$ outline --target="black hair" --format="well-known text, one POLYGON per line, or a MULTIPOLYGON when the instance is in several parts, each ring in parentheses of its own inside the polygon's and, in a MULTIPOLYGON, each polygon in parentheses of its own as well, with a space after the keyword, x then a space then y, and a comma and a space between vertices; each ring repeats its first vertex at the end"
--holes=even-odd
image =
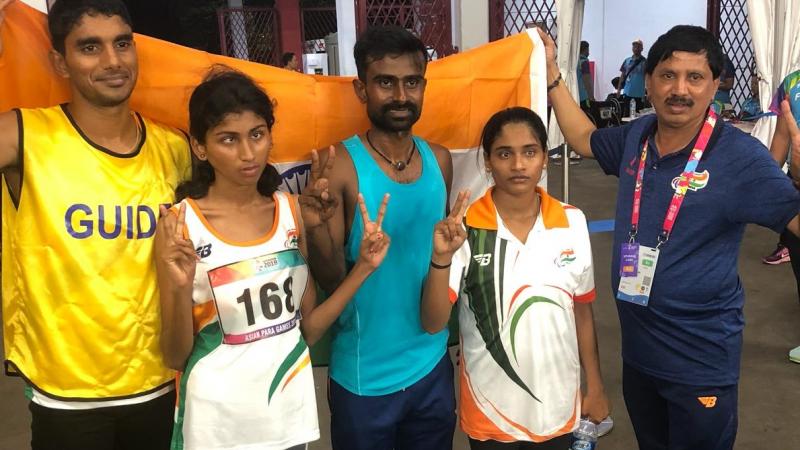
POLYGON ((293 52, 286 52, 281 56, 282 65, 285 66, 295 57, 295 53, 293 52))
POLYGON ((423 60, 423 69, 427 63, 428 55, 425 46, 419 38, 404 28, 393 26, 370 27, 360 35, 354 47, 354 54, 359 80, 366 81, 366 70, 370 62, 381 59, 388 55, 397 56, 407 54, 419 54, 423 60))
POLYGON ((513 123, 521 123, 526 125, 531 129, 532 133, 539 141, 543 150, 547 151, 547 130, 541 119, 535 112, 528 108, 524 107, 513 107, 496 112, 487 122, 483 129, 481 137, 481 142, 485 156, 489 156, 492 146, 500 134, 505 125, 513 123))
MULTIPOLYGON (((245 74, 223 66, 218 66, 213 68, 200 85, 195 88, 189 101, 189 131, 193 139, 205 145, 207 132, 222 122, 227 115, 249 111, 264 119, 270 132, 275 122, 273 101, 254 81, 245 74)), ((198 160, 193 153, 192 178, 178 186, 176 190, 176 202, 186 197, 197 199, 206 196, 215 179, 215 170, 207 160, 198 160)), ((258 192, 265 196, 271 196, 282 182, 282 178, 273 165, 267 164, 257 183, 258 192)))
POLYGON ((579 47, 580 52, 582 52, 589 49, 589 42, 585 41, 581 41, 580 44, 580 49, 579 47))
POLYGON ((109 17, 118 16, 128 25, 132 27, 130 15, 124 3, 120 0, 57 0, 48 12, 48 24, 52 45, 55 50, 63 55, 65 51, 65 43, 66 37, 85 15, 93 16, 102 15, 109 17))
POLYGON ((651 75, 658 64, 670 58, 674 52, 680 51, 705 54, 714 79, 717 79, 722 71, 724 63, 724 54, 718 41, 711 32, 699 26, 679 25, 672 28, 658 38, 648 52, 645 68, 646 74, 651 75))

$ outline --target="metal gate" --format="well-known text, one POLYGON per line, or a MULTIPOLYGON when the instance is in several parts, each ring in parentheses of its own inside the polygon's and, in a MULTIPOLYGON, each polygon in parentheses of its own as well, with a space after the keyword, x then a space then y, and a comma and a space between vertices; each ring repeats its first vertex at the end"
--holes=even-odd
POLYGON ((732 62, 736 70, 734 85, 731 92, 731 102, 738 113, 743 103, 752 96, 751 80, 755 67, 755 58, 749 26, 747 19, 747 0, 708 0, 708 20, 707 27, 718 37, 723 50, 732 62))
POLYGON ((442 57, 454 53, 452 41, 451 6, 451 0, 357 0, 357 26, 359 31, 364 30, 370 26, 397 25, 407 29, 416 35, 425 43, 433 57, 442 57))
POLYGON ((337 19, 335 6, 325 6, 307 7, 301 5, 301 25, 304 53, 319 53, 326 52, 324 39, 328 35, 337 31, 337 19))
POLYGON ((557 15, 555 0, 489 0, 489 37, 491 41, 497 40, 518 33, 531 26, 538 25, 546 29, 553 39, 557 39, 557 26, 556 21, 557 15))
POLYGON ((243 7, 241 8, 221 8, 217 10, 220 34, 220 48, 223 55, 271 65, 278 65, 282 52, 280 39, 279 18, 276 8, 258 7, 243 7))

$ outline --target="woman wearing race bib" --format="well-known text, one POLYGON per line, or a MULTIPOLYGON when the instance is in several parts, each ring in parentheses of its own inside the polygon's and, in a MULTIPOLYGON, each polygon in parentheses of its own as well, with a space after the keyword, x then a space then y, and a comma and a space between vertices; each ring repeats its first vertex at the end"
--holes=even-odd
MULTIPOLYGON (((190 102, 190 129, 192 150, 197 159, 191 180, 178 187, 176 196, 179 203, 168 212, 163 206, 156 237, 156 261, 162 308, 161 348, 167 365, 181 371, 171 449, 272 449, 305 448, 307 442, 319 439, 314 386, 308 347, 320 337, 341 312, 357 288, 381 262, 388 248, 390 238, 379 229, 388 199, 384 198, 376 223, 370 220, 362 200, 360 204, 365 230, 359 259, 342 284, 324 303, 317 304, 315 287, 305 262, 306 250, 304 228, 295 197, 276 190, 282 178, 268 160, 272 144, 273 104, 269 97, 245 75, 230 70, 212 74, 194 90, 190 102)), ((312 168, 318 179, 326 177, 314 153, 312 168)))
POLYGON ((446 326, 452 306, 459 298, 460 351, 460 423, 473 449, 567 449, 571 443, 570 434, 584 415, 598 423, 607 416, 609 407, 601 379, 591 305, 595 297, 592 258, 586 219, 581 211, 558 201, 537 186, 547 161, 546 130, 540 118, 529 109, 517 107, 498 112, 486 123, 482 138, 485 166, 496 184, 481 198, 467 208, 468 192, 461 192, 450 215, 435 226, 433 254, 421 307, 421 321, 428 332, 434 333, 446 326), (586 374, 586 394, 581 393, 581 366, 586 374))

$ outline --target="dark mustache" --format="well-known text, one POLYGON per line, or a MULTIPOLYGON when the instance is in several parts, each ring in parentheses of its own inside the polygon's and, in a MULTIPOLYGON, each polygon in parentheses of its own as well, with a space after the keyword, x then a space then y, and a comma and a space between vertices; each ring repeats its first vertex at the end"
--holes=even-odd
POLYGON ((691 98, 685 97, 675 96, 671 96, 664 102, 669 105, 686 106, 690 107, 694 106, 694 102, 691 98))
POLYGON ((409 102, 392 102, 382 107, 382 112, 387 113, 391 110, 395 110, 406 109, 415 114, 418 110, 417 106, 413 103, 409 102))

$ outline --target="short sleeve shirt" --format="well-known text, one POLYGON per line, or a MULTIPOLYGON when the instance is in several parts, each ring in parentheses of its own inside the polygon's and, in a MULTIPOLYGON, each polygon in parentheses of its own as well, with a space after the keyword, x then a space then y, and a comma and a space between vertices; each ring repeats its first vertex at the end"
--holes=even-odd
POLYGON ((580 364, 573 307, 575 302, 592 302, 595 294, 591 248, 585 217, 579 209, 561 203, 540 190, 541 208, 536 221, 524 244, 508 230, 494 207, 491 190, 469 208, 466 217, 468 239, 453 258, 450 283, 451 301, 460 296, 458 308, 461 349, 460 417, 464 431, 473 439, 509 441, 540 441, 572 431, 580 416, 580 364))
POLYGON ((800 69, 788 75, 781 83, 774 95, 771 103, 769 109, 773 112, 779 115, 781 114, 780 105, 784 99, 788 99, 793 114, 799 125, 800 125, 800 69))
POLYGON ((637 59, 632 56, 625 59, 620 69, 620 71, 626 74, 624 89, 624 94, 630 97, 635 97, 640 98, 645 96, 645 81, 644 83, 645 67, 646 62, 644 56, 641 56, 637 59), (636 63, 641 59, 641 62, 636 63))
MULTIPOLYGON (((617 301, 621 325, 623 358, 626 363, 652 376, 680 383, 698 385, 726 385, 738 382, 742 341, 744 292, 737 271, 738 254, 746 224, 754 222, 780 233, 800 209, 800 195, 760 142, 722 121, 718 121, 707 148, 695 171, 669 241, 661 249, 648 307, 617 301)), ((651 139, 643 181, 640 225, 637 239, 640 244, 655 247, 676 182, 685 165, 694 142, 681 151, 660 158, 652 136, 656 126, 656 116, 651 114, 622 127, 596 130, 591 136, 591 147, 594 155, 605 172, 619 177, 611 274, 615 298, 619 280, 620 243, 627 241, 630 228, 635 176, 644 139, 651 139)))

